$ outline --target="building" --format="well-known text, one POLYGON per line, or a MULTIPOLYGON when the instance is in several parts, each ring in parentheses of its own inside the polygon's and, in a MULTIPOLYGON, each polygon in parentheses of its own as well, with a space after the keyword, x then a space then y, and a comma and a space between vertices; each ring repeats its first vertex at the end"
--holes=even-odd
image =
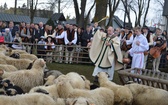
POLYGON ((165 0, 164 4, 163 13, 163 20, 164 22, 162 23, 166 23, 165 24, 163 29, 166 30, 167 30, 168 33, 168 0, 165 0))
MULTIPOLYGON (((4 13, 0 13, 0 20, 7 22, 8 22, 12 20, 15 24, 18 24, 23 21, 27 23, 30 23, 30 17, 29 16, 21 15, 17 15, 4 13)), ((51 16, 53 22, 62 21, 66 21, 66 20, 63 14, 61 13, 56 13, 51 16)), ((45 25, 49 19, 49 18, 35 17, 34 18, 34 22, 32 23, 38 24, 39 22, 43 22, 45 25)))

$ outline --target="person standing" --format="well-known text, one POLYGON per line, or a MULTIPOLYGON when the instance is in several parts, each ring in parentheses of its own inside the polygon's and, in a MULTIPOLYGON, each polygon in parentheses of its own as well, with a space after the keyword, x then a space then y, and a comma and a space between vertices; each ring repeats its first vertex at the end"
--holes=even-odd
MULTIPOLYGON (((142 29, 142 33, 147 39, 149 47, 149 51, 150 49, 150 48, 153 44, 153 37, 149 31, 148 27, 146 26, 145 25, 142 29)), ((147 68, 146 67, 148 56, 148 51, 144 52, 144 65, 143 69, 147 68)))
MULTIPOLYGON (((130 57, 127 52, 127 51, 131 49, 131 44, 132 46, 133 40, 134 38, 130 28, 128 27, 127 26, 122 34, 120 34, 121 43, 121 47, 122 53, 124 58, 129 58, 127 57, 131 58, 130 57)), ((124 64, 124 69, 128 68, 127 67, 127 64, 124 64)))
MULTIPOLYGON (((164 45, 166 43, 166 39, 162 34, 162 30, 159 28, 157 28, 156 31, 156 33, 154 37, 154 47, 160 47, 161 49, 162 45, 164 45)), ((153 70, 156 71, 160 71, 159 68, 160 61, 162 54, 162 50, 160 56, 154 59, 153 62, 153 70)))
POLYGON ((72 61, 74 52, 74 46, 72 45, 75 45, 77 41, 77 32, 73 29, 73 25, 70 25, 69 29, 65 32, 64 43, 65 41, 66 49, 65 53, 66 59, 65 63, 70 63, 71 65, 72 61))
POLYGON ((110 26, 107 30, 107 34, 98 30, 95 34, 93 38, 91 47, 89 53, 90 58, 91 60, 95 65, 95 67, 92 76, 96 77, 96 75, 100 72, 107 72, 109 75, 109 80, 113 80, 114 70, 118 70, 122 68, 123 68, 123 66, 122 62, 123 58, 122 53, 120 47, 120 42, 118 38, 118 36, 113 35, 114 29, 114 28, 110 26))
MULTIPOLYGON (((92 26, 89 24, 88 24, 86 29, 83 34, 81 38, 82 39, 81 42, 82 42, 81 45, 83 47, 87 47, 88 43, 92 42, 91 41, 92 36, 93 38, 92 31, 92 26)), ((88 56, 89 58, 88 52, 88 48, 83 48, 83 55, 84 59, 83 57, 82 61, 87 61, 85 62, 89 61, 88 56)))
MULTIPOLYGON (((136 36, 135 37, 133 41, 132 48, 126 52, 132 56, 132 62, 131 66, 132 70, 134 68, 143 68, 144 62, 144 52, 148 50, 149 49, 149 45, 147 40, 145 36, 143 34, 142 36, 141 29, 140 27, 136 27, 134 30, 136 36)), ((140 70, 138 73, 139 74, 141 74, 140 70)), ((134 71, 130 71, 133 73, 134 73, 134 71)))

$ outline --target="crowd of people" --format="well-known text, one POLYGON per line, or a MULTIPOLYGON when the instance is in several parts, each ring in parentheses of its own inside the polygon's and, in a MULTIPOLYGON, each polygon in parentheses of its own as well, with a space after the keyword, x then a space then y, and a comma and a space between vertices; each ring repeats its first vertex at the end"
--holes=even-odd
MULTIPOLYGON (((51 55, 53 54, 52 50, 54 50, 54 49, 59 52, 58 54, 59 56, 54 60, 57 62, 63 63, 63 58, 65 61, 64 63, 73 63, 73 57, 74 51, 76 51, 76 46, 78 46, 88 47, 83 49, 84 54, 83 55, 84 58, 83 61, 89 61, 87 52, 89 47, 90 48, 93 44, 92 43, 93 37, 97 31, 108 33, 108 28, 107 30, 103 27, 98 26, 98 22, 93 24, 94 25, 88 24, 85 29, 74 24, 64 24, 66 25, 59 24, 55 27, 49 25, 45 25, 41 22, 37 23, 39 24, 21 22, 19 25, 14 25, 14 21, 11 21, 7 24, 6 22, 0 21, 0 43, 7 42, 16 42, 13 44, 8 44, 9 47, 12 47, 16 49, 24 49, 31 54, 32 50, 32 46, 28 45, 33 43, 37 43, 39 44, 38 49, 40 49, 37 54, 44 54, 51 55), (64 53, 63 52, 63 47, 66 46, 65 53, 65 60, 63 57, 64 53), (21 44, 24 43, 29 43, 29 44, 23 45, 21 44), (60 45, 56 48, 55 45, 60 45), (45 50, 47 51, 42 51, 45 50)), ((123 29, 119 28, 114 29, 112 26, 112 29, 111 36, 116 36, 118 39, 120 43, 120 47, 122 54, 124 58, 129 58, 133 60, 138 58, 135 58, 132 54, 133 50, 134 52, 141 49, 137 54, 141 55, 142 52, 143 54, 143 59, 141 59, 142 57, 137 61, 133 62, 131 65, 136 67, 136 65, 140 65, 138 61, 142 61, 140 67, 145 69, 146 67, 148 57, 150 48, 154 46, 160 47, 164 45, 168 39, 167 32, 168 31, 162 31, 159 27, 158 29, 157 27, 155 32, 150 31, 150 29, 146 26, 135 30, 129 27, 124 27, 123 29), (145 38, 146 39, 141 41, 135 42, 135 41, 137 37, 137 33, 142 34, 145 38), (142 43, 143 41, 144 43, 147 43, 147 47, 143 46, 142 43), (136 47, 141 45, 141 48, 136 47), (137 30, 138 32, 135 31, 137 30)), ((166 65, 160 65, 160 62, 165 62, 165 59, 164 61, 160 61, 162 54, 165 50, 166 48, 162 49, 161 53, 158 57, 154 57, 153 64, 153 70, 158 71, 159 71, 159 65, 163 67, 166 65)), ((124 68, 128 68, 129 64, 124 64, 124 68)))

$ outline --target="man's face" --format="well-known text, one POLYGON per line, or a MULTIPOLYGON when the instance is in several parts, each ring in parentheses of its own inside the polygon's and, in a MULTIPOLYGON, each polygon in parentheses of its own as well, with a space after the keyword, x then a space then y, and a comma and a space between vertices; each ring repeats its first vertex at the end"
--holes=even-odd
POLYGON ((161 33, 161 32, 158 28, 156 31, 157 36, 158 35, 162 34, 161 33))
POLYGON ((107 35, 112 35, 113 33, 113 29, 112 28, 108 28, 107 33, 109 34, 107 35))
POLYGON ((140 31, 136 29, 135 31, 134 31, 136 35, 140 35, 142 33, 140 31))

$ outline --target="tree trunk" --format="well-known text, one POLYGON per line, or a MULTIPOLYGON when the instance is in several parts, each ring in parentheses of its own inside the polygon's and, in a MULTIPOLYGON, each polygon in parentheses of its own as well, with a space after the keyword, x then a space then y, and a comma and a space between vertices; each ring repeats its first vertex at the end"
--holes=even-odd
POLYGON ((76 23, 78 24, 80 16, 79 12, 78 1, 77 0, 73 0, 74 4, 75 11, 76 17, 76 23))
POLYGON ((109 15, 110 13, 109 20, 107 26, 112 26, 113 24, 113 20, 114 14, 116 11, 120 2, 120 0, 113 0, 113 3, 112 0, 109 0, 109 4, 108 2, 109 6, 109 15))
POLYGON ((30 12, 30 23, 33 23, 34 21, 34 16, 37 8, 38 0, 36 0, 35 7, 34 4, 33 0, 31 1, 30 12))
POLYGON ((78 25, 82 27, 84 27, 84 16, 85 12, 86 2, 88 0, 81 0, 81 12, 78 25))
MULTIPOLYGON (((94 18, 94 22, 97 22, 106 16, 107 10, 107 6, 108 0, 95 0, 96 2, 96 10, 94 18)), ((101 26, 105 26, 106 21, 103 21, 98 24, 101 26)))
POLYGON ((146 24, 146 19, 148 12, 150 4, 150 1, 152 0, 148 0, 147 8, 146 9, 145 13, 143 26, 147 25, 146 24))
POLYGON ((17 0, 15 0, 14 14, 16 15, 17 11, 17 0))

